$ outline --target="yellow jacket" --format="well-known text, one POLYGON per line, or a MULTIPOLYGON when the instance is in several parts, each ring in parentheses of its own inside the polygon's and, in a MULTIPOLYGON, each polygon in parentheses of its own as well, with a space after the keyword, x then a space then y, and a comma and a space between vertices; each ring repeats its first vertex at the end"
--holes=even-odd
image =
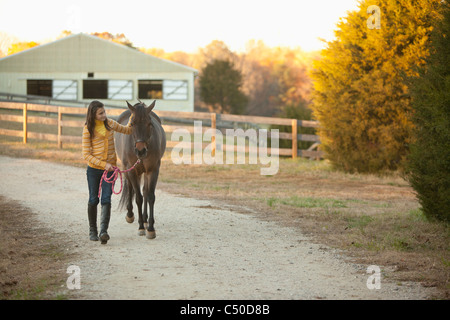
POLYGON ((84 126, 82 138, 82 151, 83 157, 87 162, 90 167, 98 169, 105 170, 106 164, 107 162, 116 167, 117 159, 114 142, 114 131, 125 134, 131 134, 132 130, 131 121, 129 121, 128 125, 124 126, 111 119, 108 119, 108 123, 112 130, 110 131, 106 130, 106 134, 104 136, 95 130, 95 133, 92 139, 86 125, 84 126))

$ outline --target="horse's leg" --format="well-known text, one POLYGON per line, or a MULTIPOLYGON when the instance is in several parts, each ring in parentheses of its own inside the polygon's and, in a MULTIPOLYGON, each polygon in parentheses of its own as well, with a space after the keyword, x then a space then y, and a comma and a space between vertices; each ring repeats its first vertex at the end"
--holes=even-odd
POLYGON ((136 200, 136 204, 138 209, 138 221, 139 225, 138 230, 139 230, 138 234, 140 235, 144 235, 145 231, 143 223, 142 210, 143 197, 140 190, 140 178, 133 172, 130 180, 131 180, 132 185, 134 190, 136 200))
POLYGON ((125 185, 124 189, 124 193, 126 189, 127 193, 128 191, 127 202, 127 210, 126 221, 129 223, 133 223, 135 219, 133 211, 133 207, 132 203, 133 197, 133 187, 130 182, 130 178, 128 178, 128 173, 125 180, 126 187, 125 185))
POLYGON ((148 209, 147 211, 148 203, 148 192, 149 188, 150 176, 147 174, 145 174, 144 178, 143 197, 144 199, 143 203, 144 207, 143 212, 144 228, 147 229, 148 227, 148 221, 147 223, 148 217, 148 209))
POLYGON ((148 227, 146 232, 146 236, 148 239, 152 239, 156 237, 156 235, 154 227, 154 211, 155 195, 155 191, 158 178, 159 174, 159 168, 152 172, 149 189, 148 196, 147 194, 150 210, 150 214, 148 220, 148 227))
POLYGON ((143 224, 144 220, 143 221, 142 211, 143 197, 139 189, 138 192, 136 194, 136 203, 138 207, 138 221, 139 225, 138 234, 142 236, 145 234, 145 229, 143 224))

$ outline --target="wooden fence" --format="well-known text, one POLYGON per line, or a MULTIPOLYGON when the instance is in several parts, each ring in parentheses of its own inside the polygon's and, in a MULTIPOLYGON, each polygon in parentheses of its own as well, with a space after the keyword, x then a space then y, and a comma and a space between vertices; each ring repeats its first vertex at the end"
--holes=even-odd
MULTIPOLYGON (((0 114, 0 121, 6 121, 19 122, 23 124, 23 130, 0 129, 0 134, 4 135, 22 137, 25 144, 28 139, 36 139, 57 142, 59 148, 62 148, 64 142, 69 143, 82 143, 81 133, 77 136, 63 134, 63 127, 72 127, 83 128, 85 120, 73 120, 73 115, 86 115, 86 108, 45 105, 16 102, 0 102, 0 109, 7 109, 22 110, 22 115, 0 114), (28 130, 28 124, 37 123, 57 127, 57 134, 34 132, 28 130), (45 116, 39 115, 29 115, 29 111, 44 113, 45 116), (71 120, 63 119, 72 114, 71 120), (49 114, 57 115, 50 118, 49 114)), ((155 111, 162 119, 176 119, 203 120, 209 124, 209 127, 203 127, 203 131, 211 128, 216 129, 217 123, 246 123, 256 125, 279 125, 292 127, 292 133, 279 132, 279 139, 291 140, 292 148, 278 148, 279 155, 286 156, 291 156, 292 158, 303 157, 318 159, 322 157, 322 152, 319 150, 314 150, 320 143, 318 136, 309 134, 298 134, 298 127, 318 127, 318 122, 293 119, 223 114, 200 112, 189 112, 155 111), (297 149, 298 141, 308 141, 313 142, 312 146, 306 150, 297 149)), ((181 128, 188 130, 190 133, 194 133, 194 128, 193 124, 185 126, 179 125, 163 125, 164 129, 168 133, 181 128)), ((106 108, 108 116, 119 116, 125 109, 106 108)), ((174 147, 180 141, 172 141, 168 138, 167 145, 168 148, 174 147)), ((224 150, 230 146, 223 146, 224 150)))

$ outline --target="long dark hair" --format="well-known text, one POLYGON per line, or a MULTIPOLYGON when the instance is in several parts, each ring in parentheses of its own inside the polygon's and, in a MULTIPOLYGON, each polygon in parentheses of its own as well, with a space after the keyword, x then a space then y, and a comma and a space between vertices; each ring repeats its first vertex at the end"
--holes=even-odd
MULTIPOLYGON (((85 124, 90 134, 91 140, 94 136, 95 127, 96 123, 95 122, 97 110, 100 108, 104 108, 104 104, 99 101, 95 100, 94 99, 89 105, 86 117, 86 122, 85 124)), ((108 124, 108 120, 107 118, 104 122, 105 127, 109 132, 111 128, 108 124)))

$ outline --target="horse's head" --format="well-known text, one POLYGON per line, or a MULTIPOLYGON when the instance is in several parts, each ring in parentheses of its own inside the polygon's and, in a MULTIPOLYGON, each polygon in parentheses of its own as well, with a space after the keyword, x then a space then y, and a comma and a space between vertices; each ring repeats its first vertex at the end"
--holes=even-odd
POLYGON ((150 113, 155 105, 156 100, 148 107, 142 102, 138 103, 133 106, 127 101, 128 107, 134 116, 132 120, 132 128, 133 126, 132 135, 135 146, 135 153, 138 158, 142 159, 146 157, 148 152, 149 144, 152 135, 153 129, 150 113))

